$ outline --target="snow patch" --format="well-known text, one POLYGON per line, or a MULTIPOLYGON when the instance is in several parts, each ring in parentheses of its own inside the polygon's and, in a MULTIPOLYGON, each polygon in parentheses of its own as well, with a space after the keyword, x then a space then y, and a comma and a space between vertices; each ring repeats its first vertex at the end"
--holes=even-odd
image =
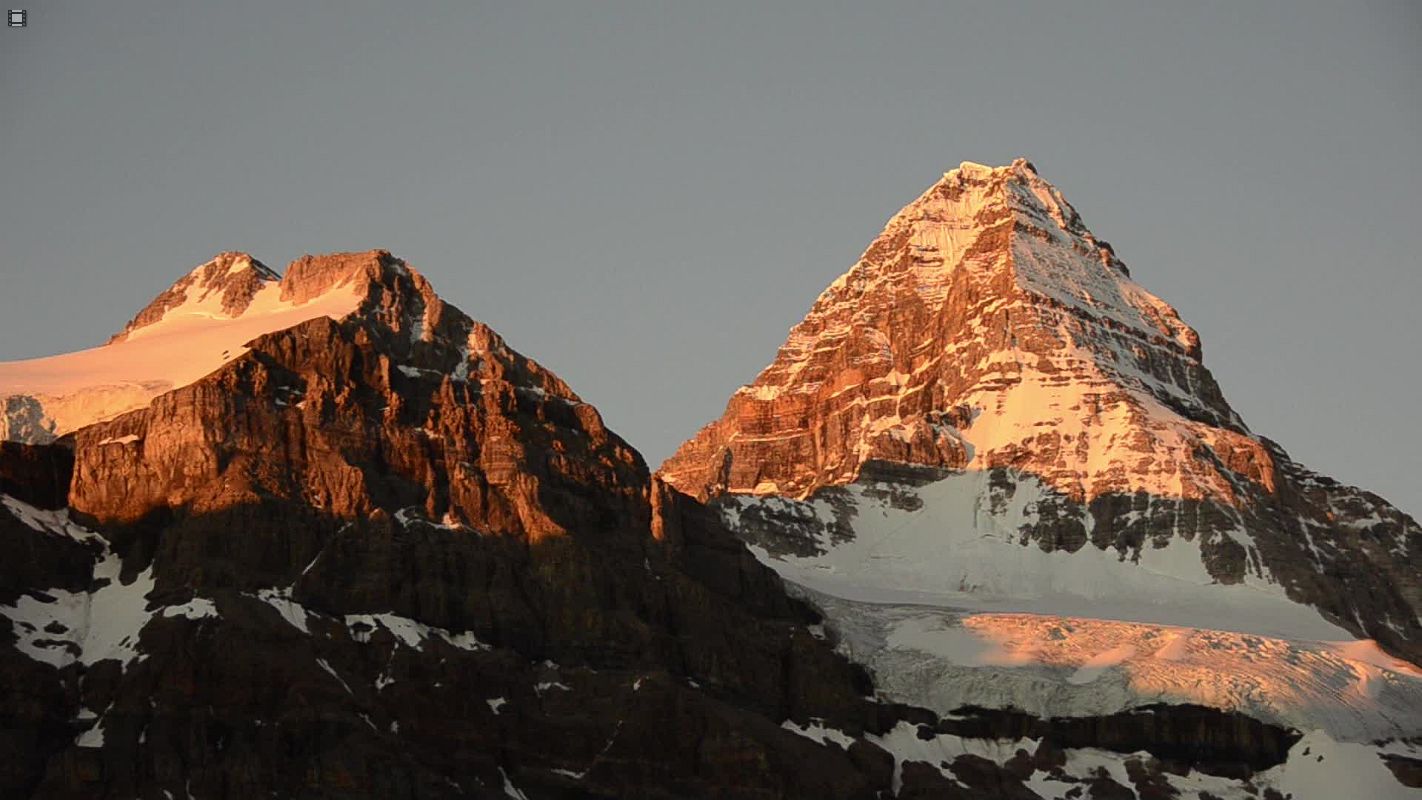
POLYGON ((500 767, 499 772, 503 782, 503 790, 506 796, 515 800, 529 800, 527 796, 513 784, 502 767, 500 767))
POLYGON ((845 601, 791 586, 824 611, 844 653, 873 671, 881 697, 928 707, 943 715, 968 704, 992 708, 1013 707, 1043 717, 1105 715, 1155 703, 1188 703, 1244 713, 1269 723, 1305 730, 1321 730, 1337 741, 1369 742, 1417 735, 1422 729, 1422 670, 1382 652, 1375 643, 1287 639, 1202 628, 1189 628, 1047 614, 996 613, 845 601))
POLYGON ((255 593, 247 595, 255 597, 275 609, 288 624, 303 633, 309 634, 307 611, 304 606, 294 601, 291 596, 291 587, 274 587, 262 589, 255 593))
POLYGON ((98 445, 102 446, 114 444, 128 444, 139 441, 141 437, 135 434, 131 434, 123 436, 107 438, 99 442, 98 445))
POLYGON ((155 586, 151 568, 143 571, 126 584, 119 579, 123 564, 117 555, 109 553, 95 566, 94 578, 103 586, 89 593, 51 589, 44 593, 50 600, 37 599, 34 595, 22 595, 12 606, 0 606, 0 614, 10 618, 18 638, 16 647, 32 659, 60 667, 77 661, 87 665, 110 659, 127 664, 137 657, 139 635, 153 614, 147 609, 146 596, 155 586))
POLYGON ((790 720, 783 721, 781 728, 826 745, 833 743, 847 750, 855 742, 854 738, 839 730, 826 727, 822 719, 815 719, 810 722, 802 725, 797 724, 790 720))
POLYGON ((749 546, 759 559, 790 581, 834 597, 870 603, 909 603, 986 611, 1021 611, 1194 627, 1215 627, 1292 639, 1348 640, 1349 632, 1325 620, 1314 608, 1291 601, 1279 585, 1250 576, 1235 586, 1216 583, 1203 564, 1199 541, 1173 537, 1164 548, 1147 542, 1134 562, 1113 548, 1099 549, 1088 542, 1075 552, 1043 550, 1021 543, 1021 526, 1037 521, 1038 504, 1056 494, 1033 476, 1019 474, 1010 497, 993 490, 991 473, 969 470, 917 488, 895 487, 922 502, 913 511, 891 502, 871 484, 851 484, 842 488, 856 512, 850 540, 831 537, 839 510, 827 500, 796 501, 778 497, 730 497, 720 502, 722 518, 735 529, 752 502, 777 510, 810 514, 819 524, 818 556, 772 555, 761 546, 749 546))
POLYGON ((472 632, 454 632, 391 613, 344 615, 344 622, 353 640, 367 644, 375 630, 382 628, 388 631, 404 646, 416 650, 422 649, 425 641, 436 636, 455 648, 473 652, 491 649, 490 646, 479 641, 472 632))
POLYGON ((318 657, 316 660, 319 666, 326 672, 338 681, 342 687, 349 695, 354 696, 354 693, 348 684, 326 660, 318 657))
POLYGON ((1338 742, 1321 732, 1310 732, 1291 748, 1288 760, 1283 764, 1256 776, 1256 782, 1297 798, 1368 798, 1372 800, 1415 800, 1419 790, 1403 786, 1391 772, 1379 755, 1379 748, 1363 744, 1338 742))
POLYGON ((215 617, 219 616, 215 604, 209 598, 195 597, 187 603, 164 607, 161 614, 166 617, 182 617, 192 620, 196 620, 215 617))
POLYGON ((81 526, 71 520, 68 509, 54 510, 43 510, 7 495, 0 494, 0 503, 23 524, 37 531, 71 539, 77 542, 107 548, 107 542, 100 535, 81 526))
MULTIPOLYGON (((86 748, 103 748, 105 740, 102 718, 97 718, 92 726, 76 736, 74 743, 77 747, 86 748)), ((82 708, 78 720, 95 718, 94 712, 82 708)))

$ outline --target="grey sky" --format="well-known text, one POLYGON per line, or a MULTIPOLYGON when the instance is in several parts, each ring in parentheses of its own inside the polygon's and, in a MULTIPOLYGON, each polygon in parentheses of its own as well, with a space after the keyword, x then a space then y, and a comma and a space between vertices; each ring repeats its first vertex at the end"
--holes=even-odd
POLYGON ((1422 171, 1422 14, 1417 3, 1040 3, 380 3, 352 0, 214 3, 29 0, 31 27, 0 32, 0 359, 38 356, 96 345, 181 274, 221 249, 245 249, 279 270, 302 253, 387 247, 423 271, 445 298, 500 330, 514 346, 560 373, 655 465, 758 372, 821 289, 855 260, 889 215, 962 159, 996 164, 1027 155, 1147 285, 1201 332, 1208 363, 1251 428, 1283 443, 1298 460, 1422 513, 1422 424, 1418 424, 1422 171))

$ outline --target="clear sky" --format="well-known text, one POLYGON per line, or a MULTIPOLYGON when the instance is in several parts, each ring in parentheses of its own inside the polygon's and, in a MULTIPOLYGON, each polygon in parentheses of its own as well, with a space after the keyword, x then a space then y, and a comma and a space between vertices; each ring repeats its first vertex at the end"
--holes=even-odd
POLYGON ((983 3, 679 2, 202 2, 28 0, 30 28, 0 30, 0 359, 38 356, 96 345, 181 274, 223 249, 246 250, 279 270, 302 253, 387 247, 425 273, 445 297, 560 374, 655 465, 721 409, 732 391, 755 376, 823 287, 850 266, 892 213, 963 159, 999 165, 1023 154, 1058 186, 1145 286, 1172 303, 1202 335, 1207 363, 1252 429, 1282 443, 1298 460, 1422 514, 1422 334, 1422 7, 1414 2, 983 3))

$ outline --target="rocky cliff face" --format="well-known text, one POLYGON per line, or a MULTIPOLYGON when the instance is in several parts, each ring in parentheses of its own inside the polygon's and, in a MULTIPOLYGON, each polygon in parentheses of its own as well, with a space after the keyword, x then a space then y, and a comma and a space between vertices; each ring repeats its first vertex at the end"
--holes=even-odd
POLYGON ((208 378, 159 397, 146 410, 80 430, 74 437, 77 455, 71 508, 101 524, 134 522, 178 507, 197 515, 275 499, 301 503, 340 519, 398 512, 455 529, 471 528, 535 540, 593 522, 646 525, 646 511, 634 508, 646 489, 640 457, 602 425, 599 415, 554 375, 508 348, 496 334, 441 301, 423 278, 384 252, 303 259, 293 264, 282 290, 290 296, 320 296, 336 285, 358 285, 359 308, 342 321, 319 317, 251 341, 249 352, 208 378))
MULTIPOLYGON (((1066 200, 1023 159, 1000 169, 964 163, 895 215, 853 268, 825 290, 768 367, 730 399, 725 414, 683 445, 659 470, 666 482, 701 499, 732 498, 740 520, 778 519, 775 525, 746 535, 783 543, 776 533, 791 516, 802 533, 833 543, 853 537, 856 506, 841 489, 854 483, 910 487, 899 475, 933 473, 939 478, 977 473, 963 525, 1018 540, 1014 546, 1048 553, 1103 554, 1172 579, 1257 588, 1315 608, 1333 623, 1422 662, 1422 527, 1375 495, 1330 481, 1294 463, 1278 445, 1250 433, 1203 364, 1199 337, 1170 306, 1138 285, 1108 244, 1094 236, 1066 200), (749 509, 746 496, 785 498, 775 503, 749 509)), ((983 576, 967 564, 942 573, 969 588, 983 576)), ((961 588, 940 583, 912 588, 941 592, 961 588)), ((939 561, 957 561, 945 538, 939 561)))

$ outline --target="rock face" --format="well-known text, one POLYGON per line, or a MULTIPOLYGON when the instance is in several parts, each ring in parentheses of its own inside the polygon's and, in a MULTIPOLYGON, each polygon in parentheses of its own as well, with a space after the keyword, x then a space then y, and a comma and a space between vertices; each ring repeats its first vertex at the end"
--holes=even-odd
MULTIPOLYGON (((1138 285, 1109 245, 1092 234, 1068 202, 1024 160, 997 169, 964 162, 896 215, 853 267, 827 289, 755 381, 732 395, 724 414, 683 445, 658 471, 667 483, 702 500, 716 500, 746 522, 741 533, 766 546, 825 552, 855 537, 854 517, 865 508, 845 496, 845 486, 901 496, 900 503, 922 503, 913 487, 930 473, 976 487, 964 498, 963 537, 990 529, 1021 548, 1097 560, 1098 553, 1173 580, 1259 588, 1316 609, 1330 622, 1422 664, 1422 527, 1374 494, 1336 483, 1295 464, 1278 445, 1249 432, 1202 362, 1199 337, 1170 306, 1138 285), (799 546, 778 535, 790 517, 799 546), (750 495, 776 499, 757 508, 750 495)), ((983 576, 970 563, 942 571, 968 588, 983 576)), ((928 582, 908 588, 932 592, 959 592, 960 587, 928 582)), ((1019 585, 1052 580, 1049 573, 1019 574, 1019 585)), ((954 551, 915 553, 954 565, 954 551)))
POLYGON ((496 334, 441 301, 422 277, 383 252, 297 260, 282 285, 284 294, 318 296, 336 285, 361 285, 359 309, 342 321, 319 317, 249 342, 250 352, 202 381, 162 395, 143 411, 83 429, 74 435, 77 458, 69 505, 97 523, 136 523, 159 510, 178 508, 197 515, 280 498, 341 518, 366 518, 380 510, 399 511, 452 528, 470 527, 534 540, 592 524, 646 524, 644 467, 638 455, 602 425, 600 417, 553 374, 509 349, 496 334))

